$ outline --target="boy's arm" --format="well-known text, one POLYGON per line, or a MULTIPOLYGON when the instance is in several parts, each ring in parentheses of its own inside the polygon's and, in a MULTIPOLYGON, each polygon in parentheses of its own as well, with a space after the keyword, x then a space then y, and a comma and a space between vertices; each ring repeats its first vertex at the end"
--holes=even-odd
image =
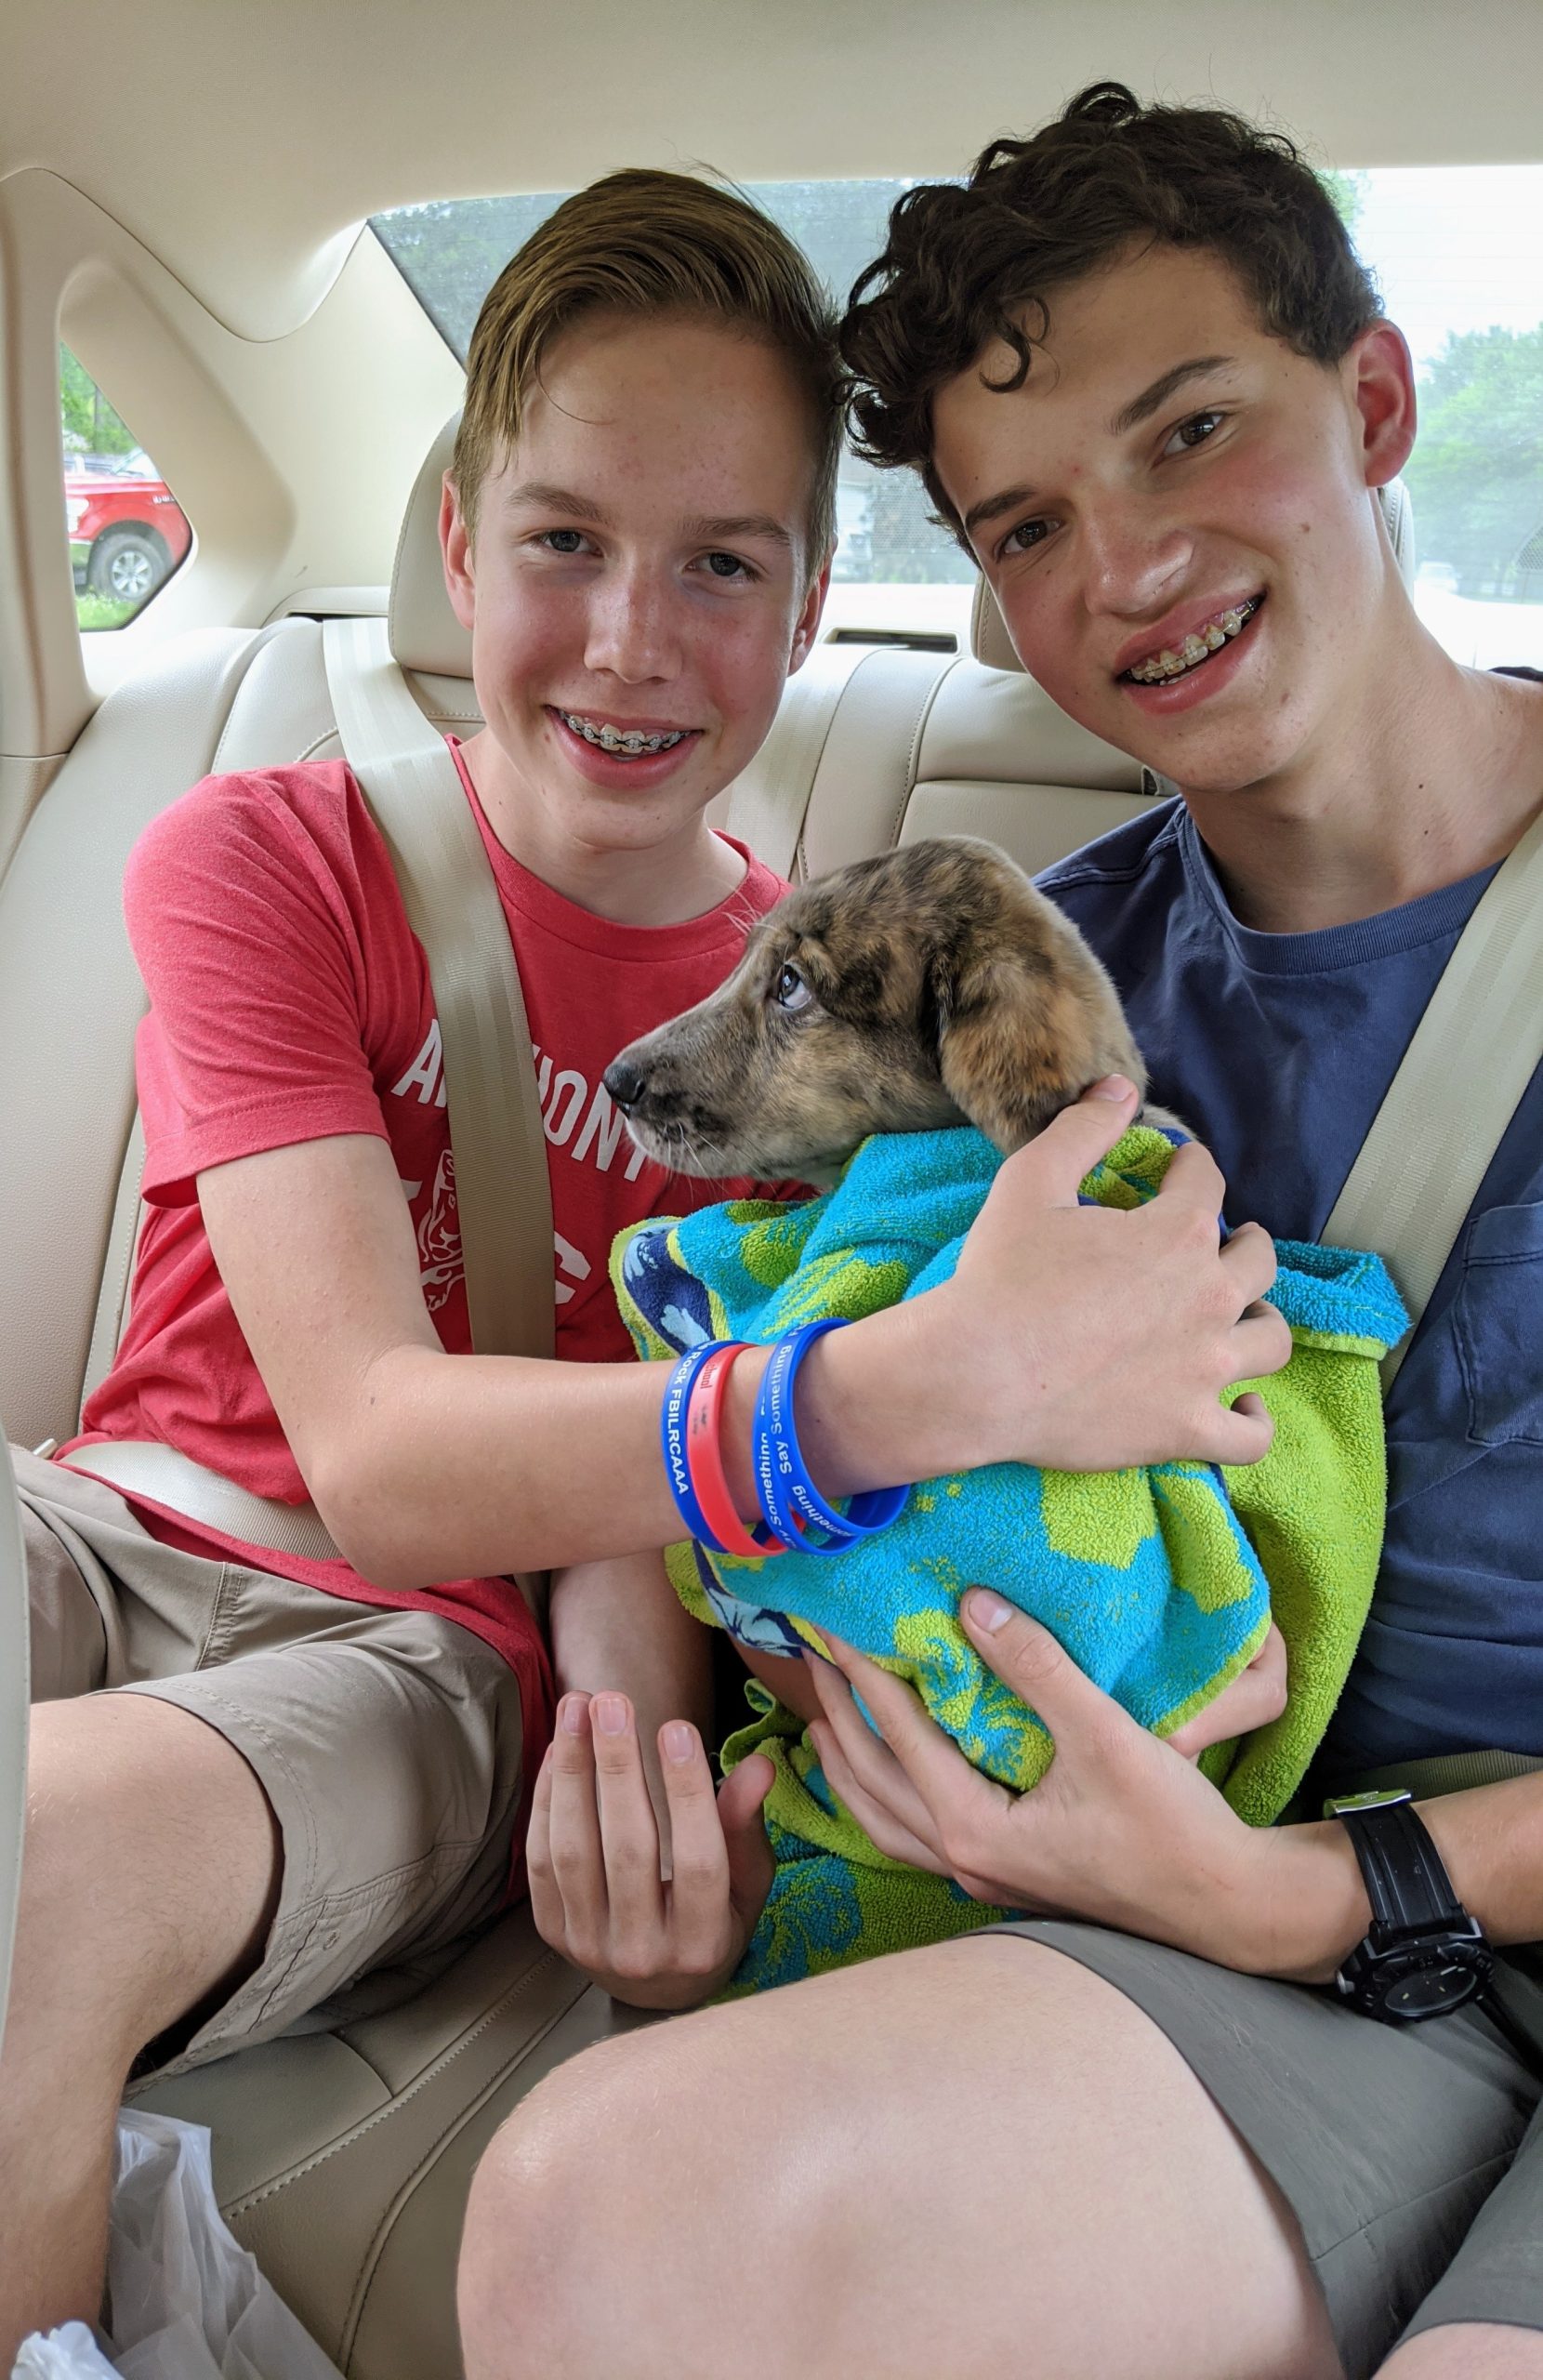
MULTIPOLYGON (((625 1694, 633 1705, 643 1765, 664 1843, 668 1844, 668 1809, 657 1751, 658 1729, 671 1719, 689 1720, 707 1744, 713 1740, 712 1632, 682 1606, 657 1552, 571 1566, 553 1575, 549 1606, 549 1633, 558 1693, 625 1694)), ((591 1725, 601 1728, 607 1712, 591 1709, 591 1725)))
MULTIPOLYGON (((328 1526, 361 1575, 399 1593, 447 1579, 544 1568, 663 1546, 680 1535, 658 1447, 665 1366, 568 1364, 444 1353, 423 1302, 409 1213, 386 1142, 355 1132, 270 1150, 199 1171, 197 1188, 215 1260, 288 1443, 328 1526)), ((1218 1251, 1220 1175, 1200 1148, 1180 1151, 1157 1197, 1133 1214, 1076 1206, 1077 1184, 1129 1122, 1133 1092, 1084 1099, 1002 1168, 949 1283, 821 1340, 799 1376, 799 1426, 815 1481, 828 1497, 1008 1460, 1088 1470, 1175 1458, 1251 1461, 1270 1444, 1270 1421, 1254 1399, 1222 1410, 1223 1388, 1280 1368, 1290 1349, 1281 1317, 1255 1306, 1274 1277, 1271 1242, 1247 1225, 1218 1251)), ((744 1515, 755 1514, 749 1423, 767 1352, 750 1348, 732 1369, 723 1438, 731 1489, 744 1515)))

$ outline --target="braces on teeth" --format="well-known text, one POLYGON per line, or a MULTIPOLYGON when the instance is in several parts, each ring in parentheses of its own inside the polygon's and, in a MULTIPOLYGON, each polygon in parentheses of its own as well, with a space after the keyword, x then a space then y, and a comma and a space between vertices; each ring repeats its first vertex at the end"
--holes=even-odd
POLYGON ((685 731, 669 731, 650 734, 639 730, 622 731, 608 723, 598 727, 576 714, 559 712, 564 723, 592 745, 610 753, 635 757, 671 748, 682 740, 685 731))
POLYGON ((1188 635, 1180 648, 1166 648, 1141 664, 1132 667, 1126 674, 1137 683, 1150 684, 1167 681, 1181 676, 1237 635, 1258 609, 1258 600, 1230 609, 1198 631, 1188 635))

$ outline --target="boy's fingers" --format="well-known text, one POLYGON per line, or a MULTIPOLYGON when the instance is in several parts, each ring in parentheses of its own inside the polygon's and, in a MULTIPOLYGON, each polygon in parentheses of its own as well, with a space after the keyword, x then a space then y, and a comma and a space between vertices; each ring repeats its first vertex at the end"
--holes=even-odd
MULTIPOLYGON (((827 1664, 809 1663, 825 1717, 823 1738, 838 1753, 844 1772, 860 1787, 867 1800, 880 1804, 911 1838, 929 1843, 940 1852, 931 1818, 922 1797, 893 1752, 876 1736, 857 1707, 849 1686, 827 1664)), ((837 1786, 846 1799, 845 1788, 837 1786)))
POLYGON ((718 1812, 727 1863, 730 1898, 742 1922, 748 1924, 758 1915, 770 1891, 776 1866, 763 1818, 763 1805, 776 1776, 772 1760, 758 1752, 744 1760, 725 1781, 718 1796, 718 1812))
POLYGON ((621 1693, 602 1692, 592 1697, 589 1712, 606 1900, 613 1931, 635 1942, 656 1936, 664 1916, 658 1826, 648 1789, 631 1702, 621 1693))
POLYGON ((1137 1725, 1075 1663, 1049 1631, 990 1591, 974 1588, 963 1598, 959 1615, 967 1633, 991 1669, 1029 1704, 1056 1741, 1059 1757, 1063 1747, 1087 1741, 1089 1730, 1107 1731, 1112 1712, 1128 1726, 1137 1725))
POLYGON ((532 1812, 525 1850, 527 1879, 533 1919, 542 1938, 560 1950, 565 1946, 564 1909, 552 1867, 549 1828, 553 1767, 551 1748, 549 1744, 541 1765, 533 1796, 532 1812))
POLYGON ((1188 1142, 1176 1150, 1157 1188, 1156 1199, 1199 1204, 1210 1214, 1220 1218, 1225 1195, 1225 1183, 1220 1168, 1208 1150, 1199 1142, 1188 1142))
POLYGON ((1042 1205, 1075 1206, 1081 1181, 1119 1141, 1136 1112, 1139 1098, 1135 1086, 1115 1075, 1087 1091, 1076 1103, 1061 1112, 1026 1147, 1009 1158, 996 1178, 1000 1182, 1011 1182, 1042 1205))
POLYGON ((1196 1446, 1195 1452, 1198 1459, 1229 1466, 1246 1466, 1260 1461, 1270 1448, 1274 1435, 1274 1423, 1261 1397, 1252 1392, 1239 1397, 1229 1411, 1218 1407, 1207 1444, 1196 1446))
POLYGON ((1230 1345, 1234 1378, 1250 1380, 1267 1377, 1284 1368, 1292 1355, 1292 1341, 1289 1327, 1276 1310, 1261 1305, 1257 1313, 1248 1313, 1233 1327, 1230 1345))
POLYGON ((1277 1264, 1274 1244, 1269 1234, 1257 1223, 1247 1223, 1233 1233, 1220 1252, 1241 1311, 1267 1298, 1276 1279, 1277 1264))
POLYGON ((607 1907, 604 1870, 589 1733, 588 1697, 569 1693, 559 1704, 551 1760, 549 1836, 552 1873, 562 1900, 571 1938, 595 1942, 605 1925, 607 1907))
POLYGON ((658 1741, 662 1771, 669 1811, 672 1854, 670 1927, 682 1948, 712 1939, 722 1928, 729 1891, 729 1868, 722 1825, 710 1768, 696 1728, 680 1719, 660 1728, 658 1741))
POLYGON ((874 1800, 855 1774, 829 1722, 815 1723, 810 1730, 825 1778, 834 1794, 881 1852, 906 1864, 942 1874, 948 1872, 940 1851, 900 1821, 888 1807, 874 1800))

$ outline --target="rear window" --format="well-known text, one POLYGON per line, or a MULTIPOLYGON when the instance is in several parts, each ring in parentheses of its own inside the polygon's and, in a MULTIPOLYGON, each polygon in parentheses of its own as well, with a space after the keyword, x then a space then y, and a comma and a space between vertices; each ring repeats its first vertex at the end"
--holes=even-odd
MULTIPOLYGON (((975 571, 949 533, 935 525, 924 489, 913 473, 881 473, 848 451, 843 457, 837 484, 837 547, 825 625, 951 633, 965 644, 975 571)), ((464 364, 481 301, 504 263, 560 204, 565 192, 453 202, 399 209, 374 218, 374 228, 452 349, 464 364)), ((744 186, 747 195, 796 239, 833 293, 843 301, 856 278, 882 246, 889 210, 909 181, 853 179, 744 186)))
MULTIPOLYGON (((1418 377, 1421 432, 1405 476, 1412 496, 1418 564, 1414 601, 1428 627, 1457 659, 1484 666, 1510 661, 1543 666, 1543 165, 1377 169, 1332 174, 1328 184, 1382 290, 1386 310, 1409 338, 1418 377)), ((965 644, 973 570, 950 536, 932 522, 921 483, 909 472, 880 473, 848 454, 838 485, 838 543, 828 622, 890 632, 952 632, 965 644)), ((374 218, 376 231, 462 362, 481 298, 500 267, 565 195, 551 192, 409 206, 374 218)), ((883 245, 888 212, 909 180, 852 179, 748 185, 748 194, 798 241, 838 300, 883 245)))
POLYGON ((67 347, 59 347, 59 392, 65 526, 70 542, 78 626, 86 633, 122 627, 142 611, 183 562, 192 544, 191 525, 159 471, 99 387, 67 347))

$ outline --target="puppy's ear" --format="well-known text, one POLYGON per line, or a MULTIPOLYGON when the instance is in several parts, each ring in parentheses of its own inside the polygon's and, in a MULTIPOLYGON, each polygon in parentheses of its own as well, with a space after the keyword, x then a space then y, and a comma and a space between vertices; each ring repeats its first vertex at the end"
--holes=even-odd
POLYGON ((965 1117, 1005 1154, 1023 1145, 1093 1082, 1114 1071, 1126 1074, 1144 1090, 1145 1071, 1108 978, 1072 927, 1036 892, 1031 906, 1014 901, 1010 916, 977 925, 953 951, 941 952, 934 961, 933 988, 939 1025, 938 1059, 944 1090, 965 1117))

